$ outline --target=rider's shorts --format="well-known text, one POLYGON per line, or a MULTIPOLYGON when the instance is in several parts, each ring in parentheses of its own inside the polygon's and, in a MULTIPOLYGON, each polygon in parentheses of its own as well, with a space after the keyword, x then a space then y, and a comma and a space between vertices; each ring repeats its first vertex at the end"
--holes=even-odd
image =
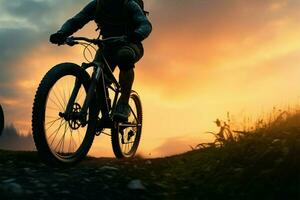
MULTIPOLYGON (((143 57, 144 51, 142 44, 129 43, 129 44, 124 45, 116 47, 106 47, 103 49, 103 53, 105 58, 110 66, 112 71, 114 71, 115 67, 118 66, 120 70, 128 70, 134 68, 136 63, 143 57)), ((99 52, 97 52, 95 60, 101 59, 96 57, 100 57, 99 52)))

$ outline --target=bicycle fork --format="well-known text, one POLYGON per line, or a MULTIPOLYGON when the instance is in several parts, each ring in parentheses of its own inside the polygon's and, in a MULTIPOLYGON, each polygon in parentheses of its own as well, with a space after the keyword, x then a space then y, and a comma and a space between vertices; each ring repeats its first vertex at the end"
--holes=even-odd
POLYGON ((81 84, 78 79, 76 79, 74 87, 67 105, 65 113, 61 114, 60 112, 60 116, 65 118, 66 120, 70 120, 71 118, 80 120, 83 127, 87 124, 87 111, 89 108, 92 101, 95 97, 97 86, 98 85, 101 92, 99 94, 100 103, 102 112, 102 117, 110 118, 109 117, 109 107, 106 97, 107 99, 107 90, 105 89, 105 85, 104 80, 103 71, 101 67, 97 65, 94 65, 95 69, 92 75, 91 81, 87 94, 80 112, 76 113, 73 113, 73 107, 76 102, 75 101, 81 86, 81 84))

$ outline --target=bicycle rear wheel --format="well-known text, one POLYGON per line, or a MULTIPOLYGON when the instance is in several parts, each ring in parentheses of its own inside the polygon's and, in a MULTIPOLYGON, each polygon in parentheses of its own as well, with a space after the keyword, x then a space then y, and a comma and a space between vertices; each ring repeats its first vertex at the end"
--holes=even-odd
POLYGON ((137 150, 140 141, 142 129, 142 122, 143 118, 141 101, 138 95, 135 91, 132 91, 130 96, 129 105, 131 109, 131 112, 127 123, 121 123, 115 122, 114 128, 112 128, 111 139, 112 143, 113 151, 117 159, 118 158, 129 158, 134 156, 137 150))
MULTIPOLYGON (((90 83, 90 78, 86 71, 75 64, 69 63, 64 63, 54 67, 45 75, 38 88, 34 101, 32 113, 32 128, 34 140, 37 149, 41 157, 47 164, 56 165, 72 165, 84 158, 88 152, 92 144, 94 137, 96 122, 96 109, 94 109, 90 106, 86 115, 87 125, 82 124, 80 119, 73 117, 80 112, 88 91, 90 83), (80 86, 73 104, 71 113, 65 113, 67 105, 73 90, 76 81, 80 86)), ((91 105, 95 105, 92 101, 91 105)))

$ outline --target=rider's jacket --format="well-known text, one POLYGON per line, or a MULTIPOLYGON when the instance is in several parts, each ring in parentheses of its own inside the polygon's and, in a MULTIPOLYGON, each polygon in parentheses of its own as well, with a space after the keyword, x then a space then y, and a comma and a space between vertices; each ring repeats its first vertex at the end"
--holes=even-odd
POLYGON ((77 14, 72 18, 65 22, 60 31, 61 31, 67 36, 71 35, 80 29, 91 20, 94 20, 98 25, 101 30, 101 34, 104 38, 109 37, 126 35, 134 33, 139 35, 142 40, 148 36, 152 30, 151 24, 145 15, 143 9, 133 0, 129 0, 124 3, 124 0, 102 0, 102 4, 94 0, 88 4, 77 14))

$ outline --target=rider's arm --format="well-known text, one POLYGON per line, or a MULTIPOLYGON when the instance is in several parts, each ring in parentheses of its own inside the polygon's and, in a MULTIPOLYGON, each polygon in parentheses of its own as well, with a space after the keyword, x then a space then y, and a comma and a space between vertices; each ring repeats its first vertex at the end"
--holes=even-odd
POLYGON ((60 30, 64 35, 69 36, 71 35, 80 29, 86 24, 92 20, 94 20, 95 13, 96 9, 96 0, 94 0, 87 5, 77 14, 72 18, 66 21, 63 25, 60 30))
POLYGON ((141 41, 148 37, 152 30, 152 26, 151 24, 144 13, 144 12, 140 7, 135 1, 132 0, 128 2, 128 8, 129 16, 133 22, 135 26, 135 29, 133 33, 132 33, 137 39, 137 40, 141 41))

